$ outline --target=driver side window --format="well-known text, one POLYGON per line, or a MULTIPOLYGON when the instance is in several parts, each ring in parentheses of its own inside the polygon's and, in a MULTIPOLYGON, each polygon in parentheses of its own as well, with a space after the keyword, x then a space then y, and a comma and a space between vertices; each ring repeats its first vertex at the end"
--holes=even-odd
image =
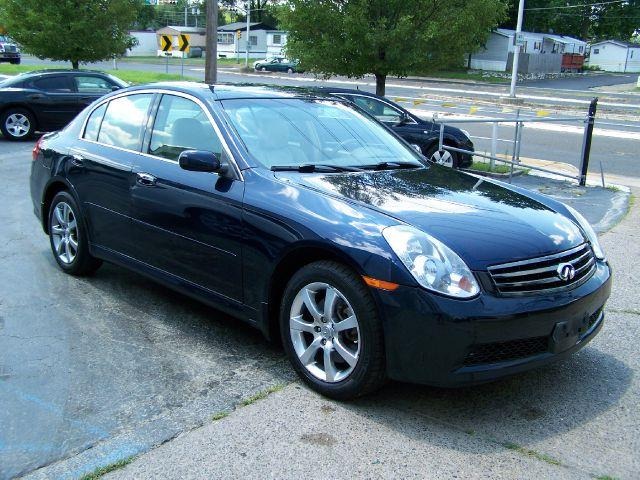
POLYGON ((401 111, 395 109, 380 100, 371 97, 359 96, 352 96, 351 100, 362 109, 368 113, 374 116, 380 121, 390 123, 397 123, 402 119, 402 115, 401 111))
POLYGON ((157 156, 176 161, 181 153, 186 150, 202 150, 222 154, 222 145, 214 129, 205 113, 200 106, 191 100, 179 96, 164 94, 161 100, 154 124, 148 153, 157 156))

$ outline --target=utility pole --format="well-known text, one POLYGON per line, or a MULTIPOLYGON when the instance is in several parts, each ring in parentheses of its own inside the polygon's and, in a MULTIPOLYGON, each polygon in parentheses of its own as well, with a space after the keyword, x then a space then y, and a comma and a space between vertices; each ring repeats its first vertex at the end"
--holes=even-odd
POLYGON ((519 4, 517 22, 516 31, 514 39, 515 43, 514 49, 514 53, 512 65, 512 75, 510 89, 510 97, 515 99, 515 94, 518 71, 519 56, 521 47, 518 41, 518 37, 521 32, 522 28, 524 10, 524 6, 525 0, 519 0, 519 4))
POLYGON ((217 30, 218 8, 218 0, 207 0, 207 7, 206 18, 207 22, 206 29, 205 69, 205 83, 209 84, 213 84, 217 82, 217 30))
POLYGON ((245 64, 245 68, 248 68, 249 59, 250 33, 250 2, 251 1, 247 0, 246 5, 246 41, 245 64))

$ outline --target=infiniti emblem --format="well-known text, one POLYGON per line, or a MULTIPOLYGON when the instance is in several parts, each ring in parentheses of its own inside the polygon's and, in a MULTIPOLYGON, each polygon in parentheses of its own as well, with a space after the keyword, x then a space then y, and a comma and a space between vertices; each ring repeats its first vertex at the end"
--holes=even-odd
POLYGON ((566 282, 570 281, 574 279, 576 273, 575 268, 572 264, 567 263, 563 263, 558 265, 557 270, 557 276, 562 280, 566 282))

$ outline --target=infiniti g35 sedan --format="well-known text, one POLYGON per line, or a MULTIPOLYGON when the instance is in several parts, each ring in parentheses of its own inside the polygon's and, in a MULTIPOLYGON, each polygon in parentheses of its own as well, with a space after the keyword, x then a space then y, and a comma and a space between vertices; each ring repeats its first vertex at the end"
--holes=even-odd
POLYGON ((347 399, 373 391, 387 379, 453 387, 484 382, 562 359, 587 344, 603 326, 603 308, 611 289, 611 271, 591 226, 577 211, 545 196, 431 163, 381 123, 342 98, 294 88, 168 83, 122 89, 96 101, 60 132, 45 135, 34 147, 30 185, 34 210, 50 240, 53 255, 61 270, 72 275, 90 275, 105 261, 127 267, 257 327, 269 338, 280 339, 295 370, 314 389, 332 398, 347 399))

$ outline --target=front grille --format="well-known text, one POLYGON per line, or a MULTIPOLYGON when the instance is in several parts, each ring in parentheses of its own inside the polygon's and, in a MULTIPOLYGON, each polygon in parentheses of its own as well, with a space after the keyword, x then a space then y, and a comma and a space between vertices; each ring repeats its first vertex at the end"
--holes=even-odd
POLYGON ((504 295, 517 295, 548 292, 577 287, 591 277, 596 267, 594 255, 589 245, 585 243, 572 249, 557 254, 494 266, 488 268, 489 274, 497 291, 504 295), (558 267, 562 264, 571 264, 576 272, 572 280, 562 280, 558 274, 558 267))
POLYGON ((474 345, 464 360, 464 366, 470 366, 484 364, 495 363, 524 358, 548 351, 549 336, 542 336, 523 339, 474 345))

